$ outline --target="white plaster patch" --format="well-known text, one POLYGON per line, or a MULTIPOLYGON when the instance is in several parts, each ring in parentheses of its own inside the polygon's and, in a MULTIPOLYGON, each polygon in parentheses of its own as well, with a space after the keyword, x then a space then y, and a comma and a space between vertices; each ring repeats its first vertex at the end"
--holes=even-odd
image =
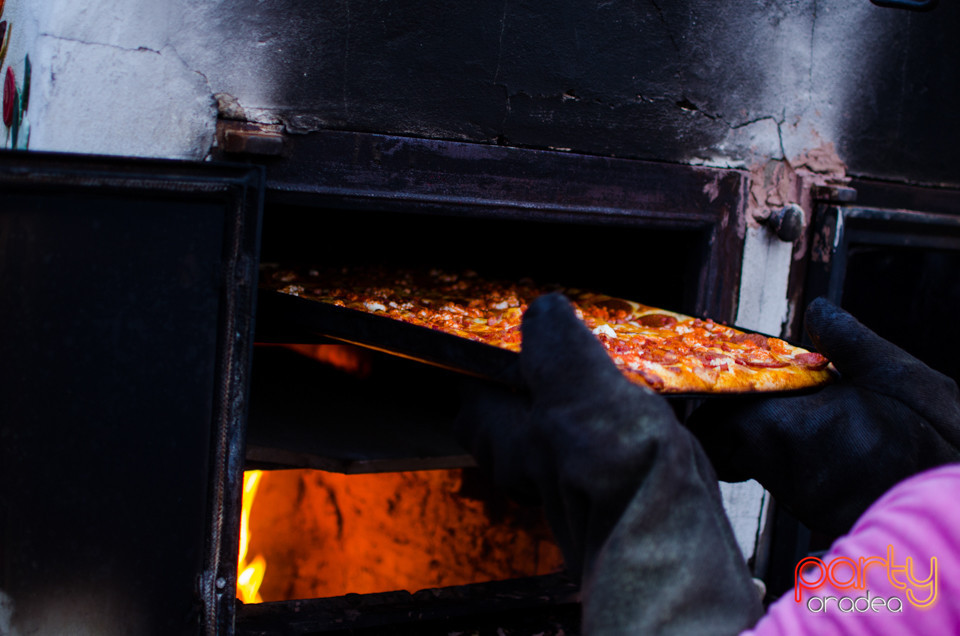
MULTIPOLYGON (((30 148, 66 152, 194 159, 203 159, 212 144, 215 130, 216 106, 203 76, 187 68, 171 48, 162 50, 134 49, 64 39, 47 35, 39 38, 46 56, 46 64, 38 83, 46 83, 41 126, 36 124, 30 148)), ((39 121, 36 112, 32 118, 35 124, 39 121)))
POLYGON ((792 258, 793 244, 779 240, 772 232, 762 227, 748 227, 745 239, 742 266, 740 295, 736 322, 738 326, 776 336, 780 335, 788 313, 787 289, 792 258))

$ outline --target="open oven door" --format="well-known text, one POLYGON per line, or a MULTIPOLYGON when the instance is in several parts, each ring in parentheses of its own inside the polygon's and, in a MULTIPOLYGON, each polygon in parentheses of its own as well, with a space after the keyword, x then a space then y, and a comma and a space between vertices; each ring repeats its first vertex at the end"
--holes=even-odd
POLYGON ((207 634, 228 632, 233 620, 237 549, 235 538, 243 456, 243 434, 253 326, 264 177, 260 167, 17 152, 0 152, 0 485, 0 633, 207 634))
MULTIPOLYGON (((960 190, 954 188, 926 187, 861 179, 852 181, 842 200, 823 200, 815 207, 805 289, 806 303, 822 296, 841 306, 882 337, 894 343, 937 370, 960 382, 960 342, 943 336, 943 330, 933 325, 954 325, 960 309, 960 201, 960 190)), ((823 553, 835 537, 813 535, 783 509, 775 509, 768 586, 775 595, 791 588, 796 564, 802 558, 823 553)))

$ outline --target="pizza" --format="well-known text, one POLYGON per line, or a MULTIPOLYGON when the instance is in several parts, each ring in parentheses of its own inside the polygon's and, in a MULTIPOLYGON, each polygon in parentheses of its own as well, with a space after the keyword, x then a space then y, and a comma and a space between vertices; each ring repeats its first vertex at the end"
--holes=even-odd
POLYGON ((793 390, 820 386, 829 382, 835 373, 825 356, 794 346, 783 340, 623 299, 584 290, 537 284, 528 279, 506 282, 485 279, 472 272, 452 272, 433 269, 393 269, 381 267, 333 268, 265 268, 263 285, 279 292, 410 323, 513 351, 521 350, 521 318, 528 305, 538 296, 559 290, 572 302, 575 312, 607 350, 617 367, 632 381, 662 393, 734 393, 793 390))

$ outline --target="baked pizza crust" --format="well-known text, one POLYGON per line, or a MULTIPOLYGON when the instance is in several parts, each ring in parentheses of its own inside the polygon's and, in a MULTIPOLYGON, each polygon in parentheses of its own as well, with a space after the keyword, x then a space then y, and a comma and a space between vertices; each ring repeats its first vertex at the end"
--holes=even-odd
POLYGON ((263 284, 280 292, 439 330, 449 334, 518 352, 521 346, 520 325, 524 310, 537 296, 558 290, 569 298, 577 314, 607 350, 616 365, 632 381, 661 393, 725 394, 797 390, 816 387, 830 382, 834 373, 826 358, 779 339, 623 299, 576 289, 539 285, 527 280, 508 282, 486 280, 471 272, 454 273, 437 270, 405 270, 367 267, 359 268, 272 268, 264 272, 263 284))

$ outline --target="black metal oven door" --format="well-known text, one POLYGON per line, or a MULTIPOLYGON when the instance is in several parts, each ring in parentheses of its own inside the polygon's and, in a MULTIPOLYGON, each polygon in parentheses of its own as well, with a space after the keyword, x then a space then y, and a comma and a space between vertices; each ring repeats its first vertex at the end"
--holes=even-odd
POLYGON ((239 497, 246 392, 253 329, 263 175, 256 167, 19 152, 0 154, 0 409, 0 590, 13 613, 5 619, 17 633, 208 634, 231 622, 237 549, 231 511, 239 497))
MULTIPOLYGON (((853 314, 868 327, 936 369, 960 382, 960 341, 943 335, 956 324, 960 303, 960 190, 854 179, 850 185, 857 193, 855 202, 818 204, 815 212, 805 292, 807 302, 822 295, 853 314)), ((827 548, 834 538, 812 534, 785 511, 777 507, 768 586, 771 593, 778 594, 792 587, 795 565, 801 558, 827 548)))
POLYGON ((870 328, 943 373, 960 381, 960 344, 944 336, 943 326, 953 326, 960 311, 960 197, 960 191, 863 183, 858 186, 858 203, 845 205, 822 205, 817 209, 808 276, 808 301, 817 296, 825 296, 851 313, 870 328))

